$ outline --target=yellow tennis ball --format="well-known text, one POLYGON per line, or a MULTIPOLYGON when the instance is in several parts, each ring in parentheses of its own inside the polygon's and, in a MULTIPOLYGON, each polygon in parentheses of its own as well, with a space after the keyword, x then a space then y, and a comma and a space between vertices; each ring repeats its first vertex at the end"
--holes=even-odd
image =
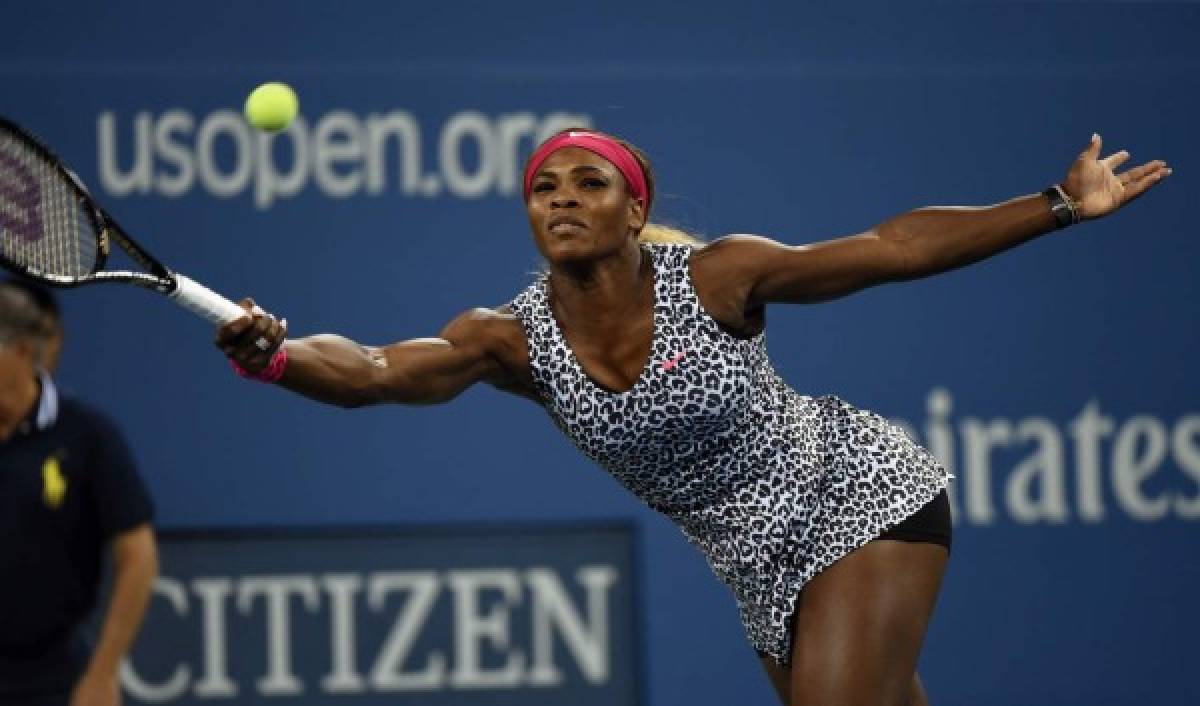
POLYGON ((269 132, 279 131, 287 127, 297 115, 299 106, 298 99, 292 87, 280 82, 268 82, 259 86, 250 93, 244 105, 244 114, 249 123, 262 130, 269 132))

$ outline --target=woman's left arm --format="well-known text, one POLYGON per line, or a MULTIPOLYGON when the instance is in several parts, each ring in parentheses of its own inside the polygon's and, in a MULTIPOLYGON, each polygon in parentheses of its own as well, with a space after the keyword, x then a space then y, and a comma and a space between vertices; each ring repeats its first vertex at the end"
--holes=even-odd
MULTIPOLYGON (((790 247, 765 238, 737 236, 713 244, 711 255, 726 281, 740 284, 747 312, 769 302, 812 302, 833 299, 876 284, 921 278, 968 265, 1004 251, 1057 228, 1058 224, 1047 197, 1039 193, 988 207, 930 207, 899 215, 864 233, 809 245, 790 247)), ((1133 201, 1171 173, 1165 162, 1156 160, 1118 174, 1114 172, 1130 157, 1124 150, 1100 159, 1101 141, 1097 134, 1071 167, 1061 188, 1070 199, 1080 221, 1102 217, 1133 201)))

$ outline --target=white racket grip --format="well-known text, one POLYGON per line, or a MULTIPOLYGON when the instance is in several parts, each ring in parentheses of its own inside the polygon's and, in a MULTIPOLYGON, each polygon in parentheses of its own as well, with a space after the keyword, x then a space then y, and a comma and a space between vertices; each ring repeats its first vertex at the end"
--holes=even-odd
POLYGON ((233 302, 191 279, 178 273, 173 273, 177 287, 168 297, 179 305, 217 325, 222 325, 248 314, 245 310, 233 302))

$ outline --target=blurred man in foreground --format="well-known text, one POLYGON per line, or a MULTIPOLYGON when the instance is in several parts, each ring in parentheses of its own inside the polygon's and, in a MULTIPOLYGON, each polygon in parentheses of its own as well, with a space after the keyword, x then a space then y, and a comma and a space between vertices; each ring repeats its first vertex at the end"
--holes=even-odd
POLYGON ((104 415, 58 392, 48 371, 55 368, 62 339, 61 321, 52 295, 22 282, 0 282, 0 627, 0 706, 114 706, 120 703, 118 668, 140 626, 158 567, 151 504, 120 431, 104 415), (94 647, 82 629, 97 602, 104 550, 111 550, 114 572, 111 596, 102 629, 94 647))

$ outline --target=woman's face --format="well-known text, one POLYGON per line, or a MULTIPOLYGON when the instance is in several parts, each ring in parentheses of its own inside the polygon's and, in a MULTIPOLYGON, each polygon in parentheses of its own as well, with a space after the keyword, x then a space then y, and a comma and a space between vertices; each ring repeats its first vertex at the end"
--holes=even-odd
POLYGON ((577 147, 566 147, 551 154, 542 164, 533 178, 527 212, 537 246, 544 258, 553 263, 591 259, 615 252, 626 246, 644 224, 641 206, 629 195, 624 178, 614 165, 593 152, 577 147))

